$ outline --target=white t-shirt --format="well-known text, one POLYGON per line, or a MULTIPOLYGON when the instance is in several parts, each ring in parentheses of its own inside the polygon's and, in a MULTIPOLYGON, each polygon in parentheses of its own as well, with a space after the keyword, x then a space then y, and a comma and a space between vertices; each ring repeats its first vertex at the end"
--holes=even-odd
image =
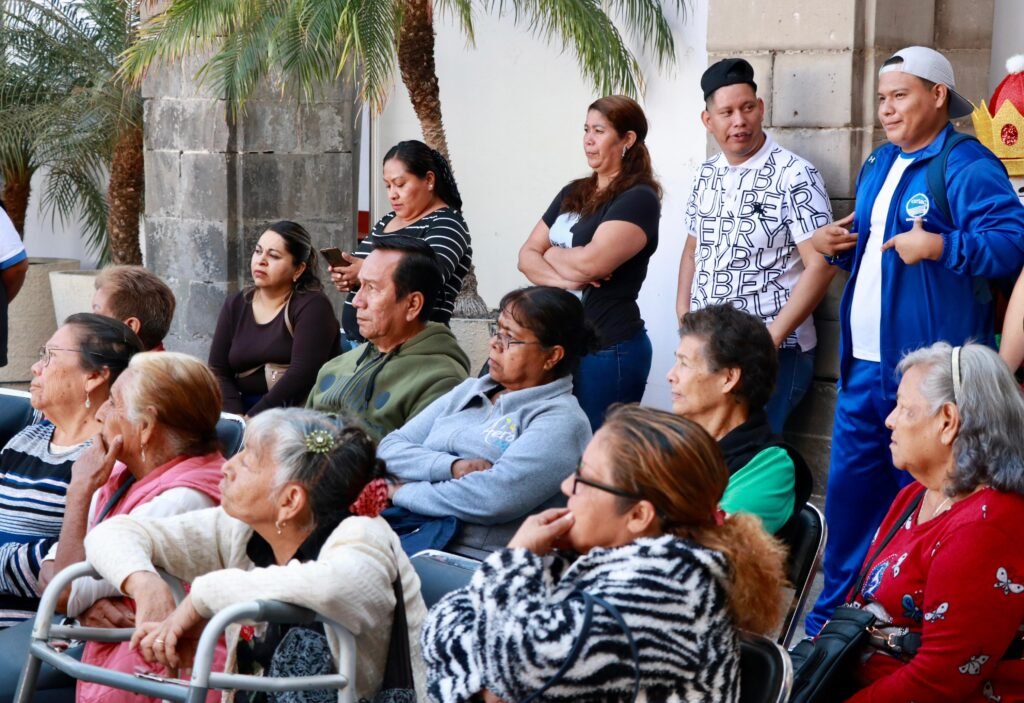
MULTIPOLYGON (((732 167, 722 153, 704 162, 696 175, 686 210, 685 225, 690 236, 696 239, 695 270, 691 291, 691 310, 697 310, 713 304, 728 303, 759 317, 769 325, 788 301, 792 290, 805 267, 795 245, 810 238, 814 230, 832 221, 830 203, 823 179, 812 164, 778 145, 767 133, 765 144, 744 163, 732 167)), ((816 347, 816 336, 812 319, 808 316, 782 345, 808 351, 816 347)))
MULTIPOLYGON (((551 245, 560 248, 573 248, 573 235, 572 228, 577 224, 581 216, 577 213, 561 213, 549 229, 549 240, 551 245)), ((568 291, 582 300, 583 289, 568 291)))
POLYGON ((6 212, 0 207, 0 269, 8 267, 3 265, 9 260, 24 252, 24 247, 21 239, 6 212))
POLYGON ((882 273, 882 255, 881 248, 887 227, 887 218, 896 189, 905 171, 915 159, 899 156, 890 168, 886 178, 875 200, 871 214, 870 228, 865 249, 857 274, 850 315, 852 353, 854 358, 880 363, 880 340, 882 273))

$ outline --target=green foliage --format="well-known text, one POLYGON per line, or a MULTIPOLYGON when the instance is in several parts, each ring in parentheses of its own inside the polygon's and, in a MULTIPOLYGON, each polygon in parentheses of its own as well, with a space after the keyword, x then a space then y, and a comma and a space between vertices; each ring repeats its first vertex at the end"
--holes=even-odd
MULTIPOLYGON (((305 100, 314 96, 320 86, 347 73, 358 78, 361 97, 380 112, 391 89, 404 8, 403 0, 173 0, 169 7, 142 27, 138 40, 125 55, 123 74, 136 84, 154 62, 177 62, 195 51, 211 57, 200 71, 200 75, 238 111, 263 79, 272 75, 279 87, 294 87, 305 100)), ((675 46, 662 5, 685 11, 686 0, 477 0, 478 9, 511 16, 514 22, 546 41, 558 44, 575 55, 581 70, 598 92, 640 95, 644 86, 641 67, 612 20, 617 17, 631 38, 662 67, 674 61, 675 46)), ((473 0, 435 0, 435 9, 452 14, 471 43, 474 39, 473 0)))
POLYGON ((0 31, 4 39, 0 78, 0 161, 13 160, 18 147, 35 168, 46 167, 48 173, 42 186, 41 203, 44 212, 65 222, 81 216, 88 248, 104 262, 109 261, 107 184, 117 136, 126 126, 142 124, 142 101, 138 88, 126 85, 118 76, 120 57, 133 41, 138 28, 139 9, 137 0, 8 0, 0 6, 0 31))

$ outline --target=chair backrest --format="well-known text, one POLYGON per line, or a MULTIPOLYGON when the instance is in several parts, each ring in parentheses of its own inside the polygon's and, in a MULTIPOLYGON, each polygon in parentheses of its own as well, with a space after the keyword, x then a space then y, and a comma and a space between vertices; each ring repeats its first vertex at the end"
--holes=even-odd
POLYGON ((469 558, 436 550, 424 550, 413 556, 411 561, 421 581, 421 592, 427 607, 431 607, 446 594, 466 585, 476 570, 480 566, 480 562, 469 558))
POLYGON ((31 423, 34 411, 31 405, 30 394, 24 391, 5 389, 0 389, 0 447, 4 447, 11 438, 31 423))
POLYGON ((739 703, 783 703, 788 700, 793 682, 793 669, 788 653, 778 644, 767 637, 747 632, 740 632, 740 690, 739 703))
POLYGON ((809 594, 819 564, 823 554, 827 537, 827 532, 823 515, 812 503, 806 503, 800 511, 798 521, 787 545, 789 549, 789 556, 787 564, 787 577, 795 590, 793 599, 785 618, 779 642, 788 647, 795 633, 809 594))
POLYGON ((222 412, 221 417, 217 424, 216 429, 217 435, 222 445, 223 454, 225 458, 230 458, 240 450, 243 439, 245 427, 245 421, 241 416, 230 413, 222 412))

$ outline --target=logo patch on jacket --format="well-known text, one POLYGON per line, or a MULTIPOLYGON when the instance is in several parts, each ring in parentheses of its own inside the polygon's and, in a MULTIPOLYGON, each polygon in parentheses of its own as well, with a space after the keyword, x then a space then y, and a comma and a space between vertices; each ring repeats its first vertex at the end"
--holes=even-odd
POLYGON ((923 218, 930 211, 930 202, 926 194, 922 193, 917 193, 908 199, 906 205, 906 213, 911 218, 923 218))
POLYGON ((509 416, 505 416, 494 421, 488 428, 484 430, 483 438, 486 443, 497 446, 503 453, 512 442, 518 435, 518 427, 509 416))

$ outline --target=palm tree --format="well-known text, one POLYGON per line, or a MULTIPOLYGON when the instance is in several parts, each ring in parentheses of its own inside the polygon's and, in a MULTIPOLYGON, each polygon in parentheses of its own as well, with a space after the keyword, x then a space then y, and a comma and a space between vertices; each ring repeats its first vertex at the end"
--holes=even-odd
POLYGON ((33 168, 47 168, 41 194, 43 211, 63 220, 81 216, 87 243, 102 263, 141 263, 138 227, 143 191, 142 103, 140 91, 118 77, 120 56, 127 50, 139 28, 138 0, 8 0, 0 17, 10 74, 32 76, 34 80, 9 94, 6 103, 0 101, 0 150, 6 145, 16 145, 19 132, 33 168))
POLYGON ((13 60, 13 55, 8 49, 8 36, 0 22, 0 180, 4 181, 0 199, 20 236, 24 237, 24 225, 31 188, 31 179, 38 166, 31 138, 31 122, 28 115, 34 101, 45 91, 45 81, 33 80, 23 65, 13 60))
MULTIPOLYGON (((136 83, 155 62, 176 61, 197 50, 212 51, 212 58, 199 70, 199 78, 224 95, 235 112, 243 110, 248 97, 263 80, 272 77, 282 86, 295 86, 302 98, 311 99, 320 87, 347 73, 358 80, 361 98, 379 113, 392 86, 396 61, 427 144, 450 159, 443 123, 438 80, 435 68, 433 16, 435 9, 452 12, 469 41, 473 42, 473 0, 189 0, 176 0, 146 23, 125 56, 123 73, 136 83)), ((685 11, 686 0, 478 0, 479 9, 504 14, 510 10, 513 21, 549 41, 557 41, 575 54, 581 71, 601 94, 622 93, 635 96, 643 92, 644 81, 639 65, 611 18, 616 15, 642 51, 652 51, 660 68, 674 61, 675 47, 662 4, 685 11)), ((463 293, 476 292, 472 271, 463 293)), ((477 298, 476 312, 486 314, 486 306, 477 298)))

